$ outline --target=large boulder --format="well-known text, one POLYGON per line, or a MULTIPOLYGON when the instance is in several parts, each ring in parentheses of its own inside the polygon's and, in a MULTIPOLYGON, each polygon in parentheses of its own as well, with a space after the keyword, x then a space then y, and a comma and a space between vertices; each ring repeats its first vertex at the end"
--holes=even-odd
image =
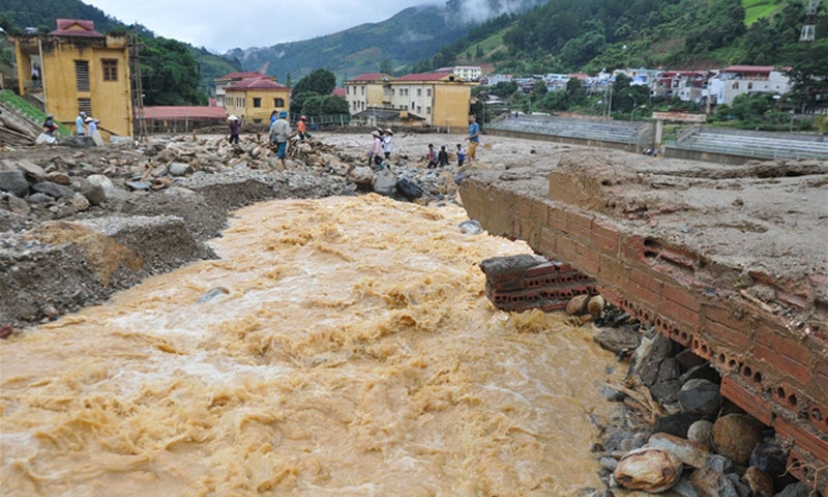
POLYGON ((56 199, 65 198, 71 200, 74 196, 76 192, 72 188, 47 181, 41 181, 32 186, 33 191, 46 194, 56 199))
POLYGON ((373 170, 369 167, 365 166, 358 166, 353 169, 350 174, 350 180, 359 185, 371 184, 374 178, 374 174, 373 170))
POLYGON ((633 490, 641 490, 651 493, 657 493, 665 491, 675 485, 680 479, 683 469, 683 465, 679 457, 666 450, 651 448, 642 448, 631 451, 621 458, 614 473, 615 480, 623 487, 633 490))
POLYGON ((754 449, 762 440, 763 425, 750 416, 742 414, 729 414, 716 420, 713 426, 713 434, 715 447, 720 454, 731 459, 737 464, 746 466, 754 449))
POLYGON ((706 379, 691 379, 683 385, 677 395, 682 411, 692 413, 696 413, 706 417, 714 417, 721 407, 722 397, 719 391, 719 386, 706 379))
POLYGON ((168 169, 169 174, 175 177, 181 177, 185 176, 193 171, 192 167, 186 163, 177 162, 173 162, 169 164, 168 169))
POLYGON ((690 476, 690 481, 696 489, 701 497, 748 497, 750 492, 749 488, 738 480, 738 476, 734 475, 727 475, 709 468, 702 468, 694 471, 690 476))
POLYGON ((713 422, 706 420, 700 420, 693 423, 689 428, 687 432, 687 439, 693 442, 701 444, 711 450, 713 446, 713 422))
POLYGON ((86 197, 91 205, 100 205, 107 200, 106 192, 103 186, 94 183, 86 178, 75 178, 72 182, 71 186, 75 191, 80 193, 85 197, 86 197))
POLYGON ((0 190, 8 192, 18 197, 24 197, 28 195, 29 191, 29 185, 22 170, 11 170, 9 171, 0 171, 0 190))
POLYGON ((377 173, 374 179, 373 186, 374 191, 380 195, 389 196, 393 195, 396 189, 396 185, 397 181, 393 173, 387 170, 382 170, 377 173))

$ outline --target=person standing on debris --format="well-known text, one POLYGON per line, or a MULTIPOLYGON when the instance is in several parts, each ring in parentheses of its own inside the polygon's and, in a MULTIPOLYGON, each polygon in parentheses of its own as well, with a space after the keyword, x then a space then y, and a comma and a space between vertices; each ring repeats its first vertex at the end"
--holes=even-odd
POLYGON ((76 133, 78 136, 82 136, 85 134, 84 121, 86 117, 85 112, 81 111, 75 121, 76 127, 76 133))
POLYGON ((466 156, 466 151, 463 149, 461 144, 457 144, 457 152, 458 168, 462 168, 463 167, 466 156))
POLYGON ((304 140, 309 136, 307 133, 307 128, 306 123, 307 117, 303 115, 300 118, 297 124, 297 132, 300 140, 304 140))
POLYGON ((285 158, 287 151, 287 143, 291 133, 290 125, 287 121, 288 113, 285 111, 280 111, 278 115, 278 119, 274 121, 270 128, 269 134, 271 143, 275 144, 276 148, 276 153, 282 164, 283 168, 285 167, 285 158))
POLYGON ((373 159, 373 164, 378 167, 383 169, 383 159, 384 155, 383 148, 383 143, 382 138, 380 132, 376 130, 372 132, 373 142, 371 151, 371 155, 373 159))
POLYGON ((240 128, 241 124, 239 119, 236 115, 231 115, 227 118, 230 131, 230 135, 229 144, 239 144, 239 140, 240 128))
POLYGON ((54 122, 54 118, 53 114, 48 114, 46 119, 43 124, 43 127, 46 134, 51 136, 58 128, 54 122))
POLYGON ((476 160, 476 148, 478 147, 480 140, 479 138, 480 134, 480 127, 478 123, 476 123, 476 117, 473 115, 469 115, 469 136, 464 139, 470 142, 468 153, 469 164, 476 160))
POLYGON ((436 167, 437 163, 437 155, 434 149, 433 144, 428 145, 429 152, 428 150, 427 161, 428 161, 427 168, 432 169, 436 167))
POLYGON ((438 163, 440 168, 443 168, 447 166, 449 162, 449 159, 447 151, 445 146, 441 146, 441 150, 438 154, 438 163))
POLYGON ((392 148, 392 137, 394 133, 391 129, 386 129, 384 133, 383 140, 383 144, 384 156, 386 160, 390 159, 392 148))
POLYGON ((85 119, 85 121, 87 125, 87 134, 92 137, 94 137, 97 132, 97 126, 98 120, 93 118, 90 116, 85 119))
POLYGON ((270 116, 269 126, 271 126, 275 123, 278 118, 278 112, 277 110, 273 110, 270 116))

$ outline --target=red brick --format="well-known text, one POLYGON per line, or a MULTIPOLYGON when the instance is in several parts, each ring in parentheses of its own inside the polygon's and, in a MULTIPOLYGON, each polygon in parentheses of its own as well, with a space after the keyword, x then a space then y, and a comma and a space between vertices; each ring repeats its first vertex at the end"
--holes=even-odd
POLYGON ((753 354, 756 359, 765 362, 775 368, 781 375, 790 377, 798 382, 802 386, 807 385, 810 378, 810 374, 805 366, 773 350, 761 345, 754 345, 753 354))
POLYGON ((577 255, 575 262, 583 271, 591 276, 596 276, 599 271, 599 264, 591 259, 584 255, 577 255))
POLYGON ((783 437, 793 439, 798 448, 808 452, 823 465, 828 465, 828 442, 821 440, 818 436, 795 425, 786 419, 778 417, 774 424, 777 434, 783 437))
POLYGON ((728 377, 723 377, 720 389, 722 396, 730 400, 751 415, 766 425, 771 426, 774 417, 771 405, 760 398, 728 377))
POLYGON ((606 222, 595 219, 593 220, 592 229, 593 233, 599 236, 611 239, 616 239, 617 241, 620 237, 620 233, 618 229, 614 226, 606 222))
POLYGON ((613 290, 608 288, 604 286, 598 287, 598 292, 603 296, 606 301, 617 307, 620 307, 620 303, 622 299, 621 295, 613 290))
POLYGON ((557 237, 549 228, 543 227, 545 228, 541 228, 541 235, 539 249, 542 254, 548 257, 554 257, 557 253, 557 237))
POLYGON ((664 299, 662 302, 662 309, 663 314, 680 323, 686 324, 695 329, 699 328, 701 321, 699 313, 678 304, 673 301, 664 299))
POLYGON ((637 263, 644 262, 646 265, 648 262, 644 254, 645 249, 644 244, 644 239, 637 235, 629 235, 622 241, 621 248, 622 254, 627 261, 637 263))
POLYGON ((587 240, 591 239, 592 227, 592 218, 577 212, 571 211, 567 211, 567 230, 569 234, 579 236, 587 240))
POLYGON ((751 330, 753 326, 748 319, 739 319, 733 316, 733 310, 729 307, 722 307, 705 304, 702 307, 705 320, 710 320, 735 330, 751 330))
POLYGON ((702 329, 707 336, 715 342, 721 341, 729 345, 734 346, 736 350, 743 352, 749 350, 752 340, 752 334, 748 333, 705 319, 702 329))
POLYGON ((802 343, 786 337, 779 336, 767 327, 762 327, 756 335, 756 343, 760 344, 806 366, 809 364, 811 355, 809 350, 802 343))
POLYGON ((663 283, 653 278, 648 274, 638 269, 634 268, 629 273, 629 278, 630 282, 638 284, 659 295, 661 295, 663 283))
POLYGON ((583 244, 577 244, 576 251, 577 254, 597 263, 600 259, 600 254, 598 251, 594 250, 588 246, 583 244))
POLYGON ((795 450, 790 450, 786 468, 790 474, 802 482, 809 485, 813 485, 813 478, 808 478, 806 471, 807 460, 804 455, 795 450))
POLYGON ((824 363, 818 367, 816 376, 815 378, 818 385, 819 389, 823 394, 824 397, 828 391, 828 364, 824 363))
POLYGON ((593 232, 592 236, 592 240, 593 244, 596 248, 614 256, 617 256, 619 247, 619 243, 618 239, 612 239, 604 237, 598 235, 593 232))
POLYGON ((698 312, 701 310, 701 305, 697 296, 692 293, 692 292, 671 284, 664 284, 663 295, 666 299, 671 300, 691 310, 698 312))
POLYGON ((649 304, 653 308, 658 308, 660 304, 660 296, 645 287, 644 287, 633 282, 630 282, 627 288, 632 292, 632 300, 637 300, 637 301, 649 304))
POLYGON ((616 288, 622 288, 626 286, 626 266, 615 257, 611 257, 606 255, 601 255, 599 262, 600 266, 598 276, 604 284, 613 286, 616 288))
POLYGON ((558 254, 562 258, 564 262, 574 262, 577 254, 576 249, 577 247, 575 242, 563 236, 559 236, 557 239, 557 244, 558 254))
POLYGON ((564 233, 567 229, 566 212, 558 208, 552 207, 550 206, 548 209, 546 223, 549 227, 564 233))

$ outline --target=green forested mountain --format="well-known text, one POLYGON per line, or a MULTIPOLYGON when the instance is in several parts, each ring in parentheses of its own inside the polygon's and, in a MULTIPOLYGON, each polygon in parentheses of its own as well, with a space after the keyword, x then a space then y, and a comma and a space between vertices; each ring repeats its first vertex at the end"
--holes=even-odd
POLYGON ((322 67, 330 69, 342 80, 367 72, 390 71, 398 72, 407 71, 416 62, 433 56, 439 49, 462 36, 484 19, 469 16, 473 13, 485 12, 494 15, 505 12, 523 12, 549 0, 513 0, 506 2, 499 0, 450 0, 441 6, 429 5, 405 9, 386 21, 360 25, 341 32, 298 42, 284 43, 262 48, 234 49, 225 55, 241 60, 246 70, 266 69, 268 73, 284 81, 289 73, 294 78, 308 74, 314 69, 322 67))
POLYGON ((1 0, 0 5, 0 27, 11 33, 29 27, 37 28, 40 32, 48 32, 56 28, 56 18, 83 19, 93 21, 98 32, 121 31, 136 28, 141 40, 143 85, 146 105, 174 105, 205 104, 207 97, 213 88, 212 80, 220 75, 241 70, 240 61, 228 59, 211 53, 203 48, 197 48, 178 41, 155 36, 151 31, 140 25, 129 26, 106 14, 101 10, 77 0, 1 0))
MULTIPOLYGON (((828 16, 823 4, 817 18, 817 41, 811 45, 799 43, 799 34, 805 18, 803 0, 551 0, 547 3, 525 14, 485 24, 439 52, 457 62, 493 62, 499 70, 526 74, 583 70, 590 72, 621 67, 638 67, 705 68, 731 64, 793 64, 802 57, 802 51, 828 54, 828 16)), ((444 65, 443 57, 439 60, 425 60, 424 66, 444 65)))

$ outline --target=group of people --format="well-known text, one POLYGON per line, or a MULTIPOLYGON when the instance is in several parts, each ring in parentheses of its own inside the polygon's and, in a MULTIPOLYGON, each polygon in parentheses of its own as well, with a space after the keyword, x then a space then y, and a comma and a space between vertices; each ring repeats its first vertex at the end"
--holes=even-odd
MULTIPOLYGON (((480 127, 474 115, 469 115, 469 133, 465 140, 469 142, 469 146, 468 153, 463 149, 462 144, 456 144, 456 151, 458 167, 463 167, 467 156, 470 164, 476 159, 476 150, 480 142, 480 127)), ((428 144, 427 167, 431 169, 439 167, 442 168, 447 166, 449 162, 449 156, 445 146, 441 146, 440 152, 435 151, 433 144, 428 144)))
POLYGON ((390 128, 385 130, 378 128, 372 132, 373 141, 370 154, 369 155, 369 162, 382 169, 386 167, 385 161, 390 159, 392 148, 392 137, 394 133, 390 128))
MULTIPOLYGON (((272 147, 276 150, 276 154, 284 168, 288 147, 288 143, 291 138, 301 141, 312 137, 307 131, 307 116, 301 116, 298 122, 296 133, 292 131, 290 124, 287 119, 289 115, 287 111, 280 111, 274 110, 271 114, 269 124, 269 141, 272 147)), ((227 119, 230 135, 229 143, 238 145, 241 128, 241 121, 236 115, 230 115, 227 119)))
POLYGON ((79 136, 94 136, 97 131, 99 120, 87 115, 84 111, 81 111, 75 120, 76 130, 76 134, 79 136))

